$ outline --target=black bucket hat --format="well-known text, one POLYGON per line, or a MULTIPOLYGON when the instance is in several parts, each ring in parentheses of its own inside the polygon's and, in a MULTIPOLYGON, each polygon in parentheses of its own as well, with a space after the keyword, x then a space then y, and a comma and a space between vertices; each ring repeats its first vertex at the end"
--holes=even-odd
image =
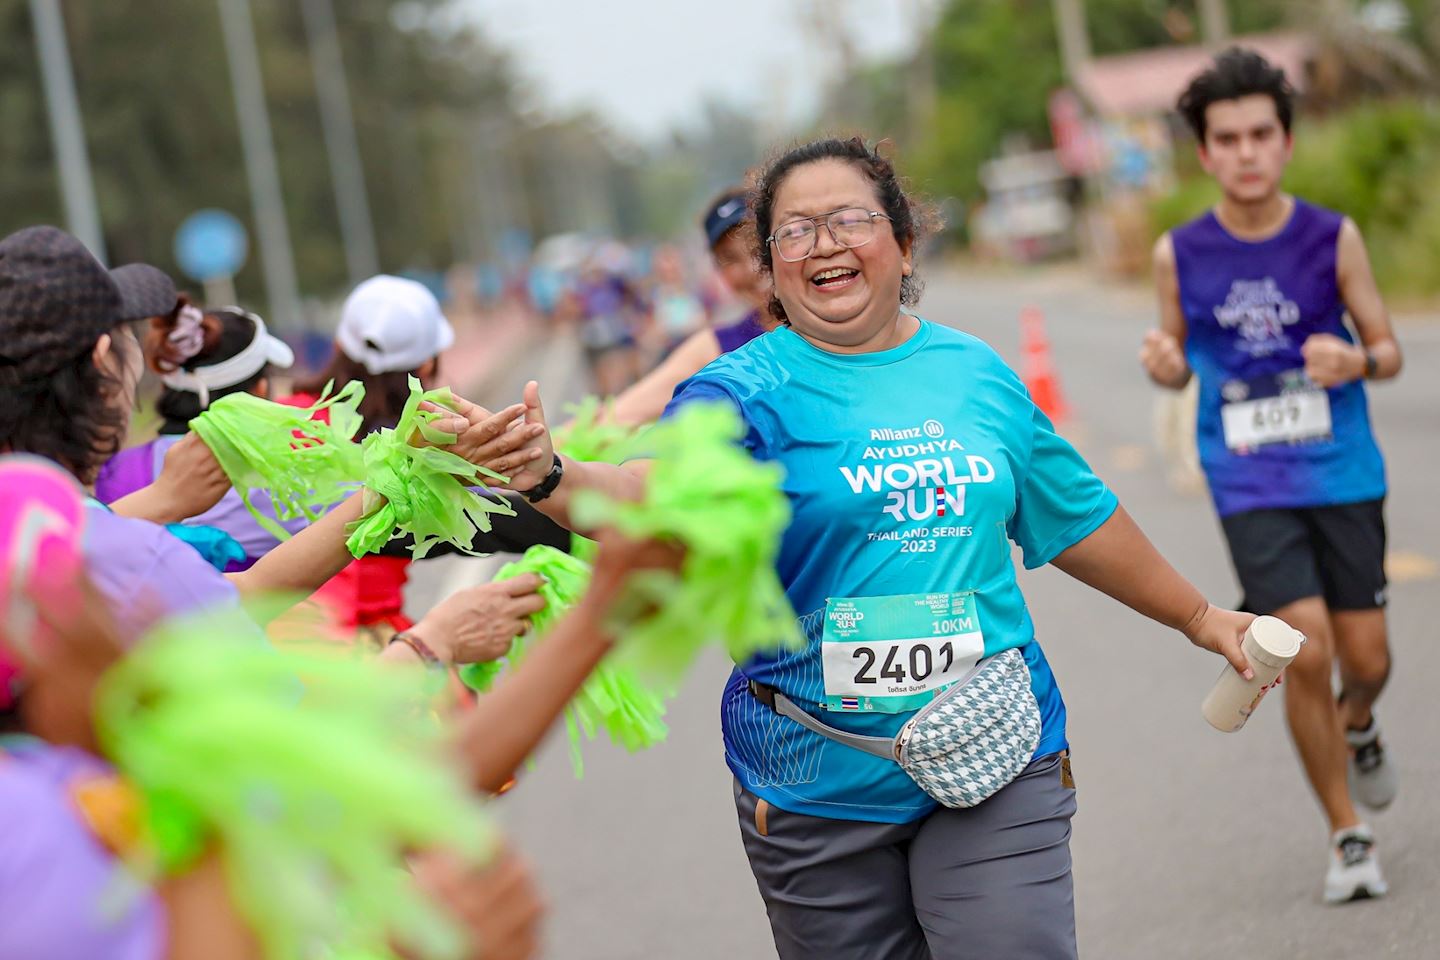
POLYGON ((0 241, 0 374, 9 366, 23 377, 49 373, 84 351, 92 350, 97 339, 123 322, 168 314, 178 301, 174 282, 161 270, 145 264, 132 264, 108 271, 77 238, 51 225, 23 228, 0 241))

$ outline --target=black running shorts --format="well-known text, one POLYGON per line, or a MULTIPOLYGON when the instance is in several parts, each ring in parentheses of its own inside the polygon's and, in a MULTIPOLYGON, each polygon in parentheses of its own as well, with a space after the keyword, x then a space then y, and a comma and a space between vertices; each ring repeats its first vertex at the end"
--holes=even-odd
POLYGON ((1242 609, 1258 614, 1271 614, 1290 603, 1312 596, 1322 597, 1331 610, 1364 610, 1384 607, 1386 600, 1384 561, 1386 541, 1382 499, 1356 503, 1308 508, 1253 510, 1220 518, 1243 594, 1242 609))

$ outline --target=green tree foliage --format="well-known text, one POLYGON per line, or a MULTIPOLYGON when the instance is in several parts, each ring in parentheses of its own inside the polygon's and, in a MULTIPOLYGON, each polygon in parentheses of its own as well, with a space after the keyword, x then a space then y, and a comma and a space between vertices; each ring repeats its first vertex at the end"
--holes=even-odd
MULTIPOLYGON (((1051 0, 950 0, 942 9, 928 40, 932 62, 928 78, 911 62, 867 67, 860 78, 870 94, 862 99, 873 108, 863 127, 873 136, 894 138, 905 151, 904 165, 924 189, 933 195, 975 199, 980 195, 979 168, 1009 142, 1039 148, 1050 144, 1048 105, 1050 94, 1065 83, 1051 0), (906 113, 915 84, 930 82, 935 88, 935 113, 926 125, 918 127, 906 113)), ((1198 20, 1194 0, 1086 0, 1086 18, 1094 55, 1103 56, 1170 44, 1197 42, 1198 20)), ((1274 29, 1284 24, 1288 0, 1250 0, 1230 3, 1232 27, 1237 34, 1274 29)))
MULTIPOLYGON (((525 173, 537 155, 608 184, 625 165, 602 128, 591 120, 548 124, 532 120, 518 106, 524 94, 509 64, 473 24, 457 18, 447 0, 335 0, 337 24, 382 269, 434 268, 477 258, 504 227, 542 230, 583 226, 578 213, 532 224, 550 185, 525 173)), ((173 271, 173 232, 186 215, 202 207, 226 208, 251 227, 251 203, 216 2, 74 0, 63 8, 101 218, 112 261, 147 260, 173 271)), ((307 39, 299 4, 291 0, 252 0, 253 19, 299 280, 306 295, 333 295, 348 284, 307 39)), ((0 120, 7 140, 0 152, 0 235, 36 222, 64 221, 27 0, 0 0, 0 120)), ((262 268, 255 253, 235 281, 243 302, 263 307, 262 268)), ((590 210, 601 227, 614 219, 609 209, 590 210)))

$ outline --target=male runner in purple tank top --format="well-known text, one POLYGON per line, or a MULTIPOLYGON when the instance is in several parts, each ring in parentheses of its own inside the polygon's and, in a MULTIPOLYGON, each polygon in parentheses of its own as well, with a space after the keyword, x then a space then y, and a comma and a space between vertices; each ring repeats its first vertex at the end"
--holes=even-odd
POLYGON ((1160 386, 1181 390, 1195 373, 1200 381, 1197 446, 1249 611, 1281 617, 1309 638, 1285 676, 1286 715, 1302 764, 1329 822, 1332 839, 1323 899, 1332 903, 1385 894, 1372 831, 1358 818, 1354 800, 1376 810, 1390 804, 1395 792, 1394 766, 1385 759, 1372 709, 1390 670, 1385 614, 1384 463, 1372 433, 1363 381, 1395 377, 1403 363, 1357 227, 1350 219, 1281 192, 1279 183, 1292 151, 1293 92, 1282 72, 1251 51, 1233 49, 1221 55, 1181 96, 1178 107, 1198 138, 1200 162, 1223 190, 1216 208, 1160 238, 1154 257, 1161 325, 1147 334, 1140 355, 1148 375, 1160 386), (1331 689, 1332 665, 1338 659, 1343 686, 1338 704, 1331 689))

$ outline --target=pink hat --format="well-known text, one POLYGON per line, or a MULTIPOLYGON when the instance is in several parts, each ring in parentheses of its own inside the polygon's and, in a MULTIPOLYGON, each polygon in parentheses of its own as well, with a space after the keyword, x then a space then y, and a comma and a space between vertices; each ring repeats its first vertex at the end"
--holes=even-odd
POLYGON ((74 478, 50 461, 23 455, 0 455, 0 709, 11 707, 22 683, 24 661, 33 659, 50 641, 49 631, 41 619, 37 603, 54 612, 79 610, 78 586, 82 563, 81 542, 85 518, 84 495, 74 478))

